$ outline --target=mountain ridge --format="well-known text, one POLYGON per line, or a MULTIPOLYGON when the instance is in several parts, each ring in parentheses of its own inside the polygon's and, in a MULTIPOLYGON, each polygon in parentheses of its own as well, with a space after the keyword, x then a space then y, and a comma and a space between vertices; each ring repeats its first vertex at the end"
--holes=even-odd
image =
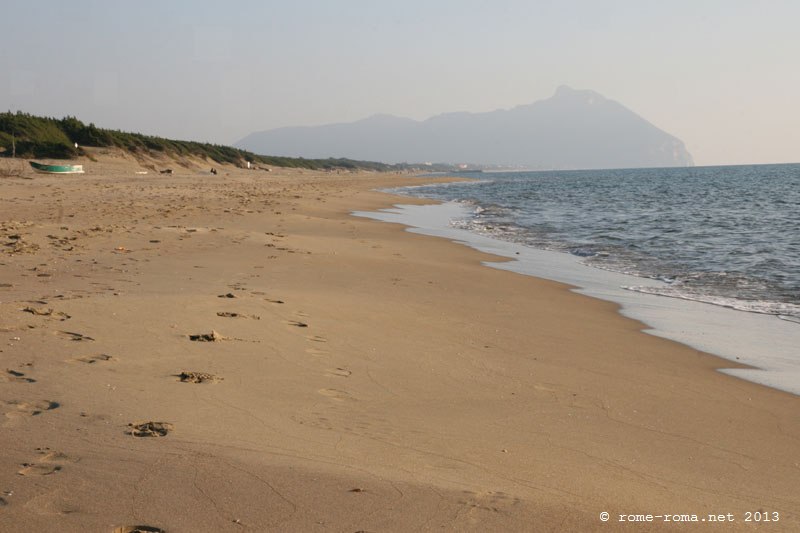
POLYGON ((693 166, 693 159, 682 141, 657 127, 623 105, 592 90, 577 90, 562 84, 550 98, 509 108, 479 113, 453 112, 438 114, 421 121, 387 114, 376 114, 356 121, 312 126, 286 127, 252 133, 233 145, 250 150, 299 157, 354 157, 390 163, 432 161, 459 164, 526 166, 530 168, 609 168, 675 166, 693 166))

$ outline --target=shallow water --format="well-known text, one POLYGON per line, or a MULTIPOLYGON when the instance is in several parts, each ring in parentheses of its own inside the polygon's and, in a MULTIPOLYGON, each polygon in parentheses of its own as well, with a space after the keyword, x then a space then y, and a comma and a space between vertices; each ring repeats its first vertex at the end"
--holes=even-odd
POLYGON ((466 215, 452 222, 458 227, 511 242, 573 254, 590 266, 666 282, 658 287, 634 284, 627 288, 800 320, 800 164, 744 166, 473 174, 479 181, 403 189, 403 194, 459 202, 470 209, 466 215))
MULTIPOLYGON (((513 258, 510 262, 486 263, 490 266, 571 284, 581 293, 621 304, 623 315, 640 320, 649 326, 648 333, 674 340, 739 363, 751 365, 757 369, 728 369, 723 372, 800 395, 800 325, 797 312, 797 270, 791 271, 786 265, 796 264, 797 233, 776 236, 773 240, 782 244, 771 249, 784 249, 786 254, 780 268, 765 269, 766 275, 750 265, 753 253, 743 254, 747 259, 737 262, 739 271, 751 273, 753 279, 767 280, 760 285, 766 289, 739 292, 731 289, 732 284, 710 282, 697 284, 702 290, 692 293, 683 289, 693 277, 692 265, 701 265, 703 256, 711 258, 699 272, 723 272, 714 256, 736 258, 735 235, 720 236, 717 240, 725 242, 726 253, 715 254, 705 249, 716 242, 712 235, 703 242, 686 245, 694 252, 677 255, 683 262, 667 256, 662 264, 654 260, 655 255, 637 254, 637 247, 599 245, 600 239, 586 239, 582 248, 573 247, 577 239, 570 242, 531 238, 536 234, 518 222, 524 217, 511 217, 506 213, 521 199, 514 199, 506 206, 477 202, 483 194, 470 191, 489 186, 531 188, 530 184, 497 184, 498 180, 525 180, 527 175, 476 175, 481 181, 466 183, 406 188, 391 191, 410 195, 444 199, 453 195, 457 200, 426 206, 401 205, 379 212, 358 212, 354 215, 409 225, 409 231, 447 238, 493 254, 513 258), (648 264, 672 265, 672 276, 643 271, 648 264), (617 255, 628 262, 612 257, 616 249, 617 255), (641 256, 654 261, 638 260, 641 256)), ((681 229, 659 232, 709 234, 709 229, 692 229, 689 224, 675 223, 681 229)), ((786 212, 773 216, 787 228, 795 228, 798 222, 786 212)), ((643 234, 647 225, 655 226, 654 217, 631 231, 635 234, 643 234)), ((789 205, 796 201, 796 193, 786 192, 784 202, 789 205)), ((800 165, 785 165, 780 172, 800 170, 800 165)), ((742 249, 750 249, 744 243, 758 240, 749 236, 740 240, 742 249)), ((562 234, 553 226, 545 235, 562 234)), ((553 205, 547 211, 551 212, 550 220, 557 218, 553 205)), ((668 249, 666 243, 647 249, 668 249)), ((620 240, 631 242, 635 239, 621 236, 620 240)), ((740 227, 755 223, 737 222, 740 227)), ((577 225, 585 231, 590 225, 577 225)), ((613 172, 650 172, 646 171, 608 171, 613 172)), ((728 262, 725 271, 733 270, 728 262)), ((602 209, 595 209, 602 217, 602 209)))

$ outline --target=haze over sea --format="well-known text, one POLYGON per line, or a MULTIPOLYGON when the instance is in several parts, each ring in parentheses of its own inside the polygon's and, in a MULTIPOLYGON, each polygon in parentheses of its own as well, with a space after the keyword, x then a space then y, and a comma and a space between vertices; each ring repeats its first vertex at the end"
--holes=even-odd
POLYGON ((398 189, 393 192, 447 202, 438 206, 403 206, 375 217, 404 223, 430 233, 465 242, 483 250, 514 257, 519 261, 494 266, 577 285, 587 294, 621 303, 624 313, 644 321, 655 333, 768 371, 731 370, 727 372, 800 394, 800 253, 800 164, 641 169, 515 172, 463 174, 474 181, 398 189))

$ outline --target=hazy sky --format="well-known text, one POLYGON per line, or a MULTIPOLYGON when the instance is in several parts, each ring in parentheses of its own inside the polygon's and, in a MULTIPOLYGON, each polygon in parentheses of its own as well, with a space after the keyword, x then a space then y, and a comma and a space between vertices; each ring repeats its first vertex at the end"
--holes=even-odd
POLYGON ((800 1, 497 0, 481 1, 457 0, 287 0, 283 1, 127 0, 29 0, 3 3, 0 18, 0 108, 59 117, 69 115, 105 127, 185 139, 231 144, 253 131, 278 127, 352 121, 380 112, 421 119, 446 111, 485 111, 525 104, 551 96, 559 84, 596 91, 623 104, 659 127, 683 140, 698 164, 800 162, 800 1))

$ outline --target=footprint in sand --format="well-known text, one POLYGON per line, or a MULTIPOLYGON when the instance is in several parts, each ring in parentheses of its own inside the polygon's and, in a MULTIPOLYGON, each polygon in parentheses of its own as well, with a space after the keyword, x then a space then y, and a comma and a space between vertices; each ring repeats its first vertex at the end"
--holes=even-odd
POLYGON ((14 400, 2 402, 11 409, 6 414, 7 417, 12 418, 23 416, 37 416, 43 412, 58 408, 60 404, 56 402, 44 400, 32 402, 23 402, 14 400))
POLYGON ((349 377, 352 373, 349 369, 338 367, 333 369, 328 369, 325 376, 334 377, 349 377))
POLYGON ((6 371, 6 375, 0 375, 0 381, 5 382, 10 382, 33 383, 37 381, 31 378, 27 378, 24 373, 8 369, 6 371))
POLYGON ((88 364, 92 364, 111 361, 116 359, 110 355, 104 354, 98 354, 96 355, 92 355, 77 357, 69 361, 80 362, 88 364))
POLYGON ((484 491, 480 492, 468 491, 463 491, 465 498, 458 502, 468 508, 470 514, 476 511, 499 513, 503 513, 509 511, 511 507, 518 505, 521 501, 520 499, 499 491, 484 491))
POLYGON ((355 399, 347 392, 341 390, 335 389, 321 389, 317 392, 322 395, 330 398, 336 401, 354 401, 355 399))
POLYGON ((328 351, 315 348, 311 347, 306 349, 305 352, 314 356, 319 357, 325 356, 329 354, 329 352, 328 351))
POLYGON ((163 529, 156 527, 152 526, 140 525, 134 526, 121 526, 114 529, 111 533, 167 533, 163 529))
POLYGON ((22 309, 23 312, 27 312, 37 316, 45 316, 56 317, 62 321, 69 319, 71 316, 63 312, 56 312, 51 308, 44 308, 26 307, 22 309))
POLYGON ((225 379, 209 373, 189 371, 184 371, 179 374, 174 375, 179 379, 180 382, 191 383, 214 383, 225 379))
POLYGON ((73 341, 94 341, 95 339, 80 333, 65 331, 57 331, 56 334, 69 339, 73 341))
POLYGON ((149 422, 132 423, 128 425, 130 429, 126 432, 135 437, 162 437, 167 435, 173 428, 172 424, 164 422, 157 422, 147 421, 149 422))
POLYGON ((34 462, 20 464, 22 468, 17 473, 23 476, 41 476, 54 474, 63 468, 63 463, 70 460, 65 454, 56 451, 52 451, 48 448, 38 448, 37 451, 39 455, 34 462))
POLYGON ((295 315, 303 318, 307 318, 311 315, 307 313, 302 311, 297 311, 296 310, 295 315))

